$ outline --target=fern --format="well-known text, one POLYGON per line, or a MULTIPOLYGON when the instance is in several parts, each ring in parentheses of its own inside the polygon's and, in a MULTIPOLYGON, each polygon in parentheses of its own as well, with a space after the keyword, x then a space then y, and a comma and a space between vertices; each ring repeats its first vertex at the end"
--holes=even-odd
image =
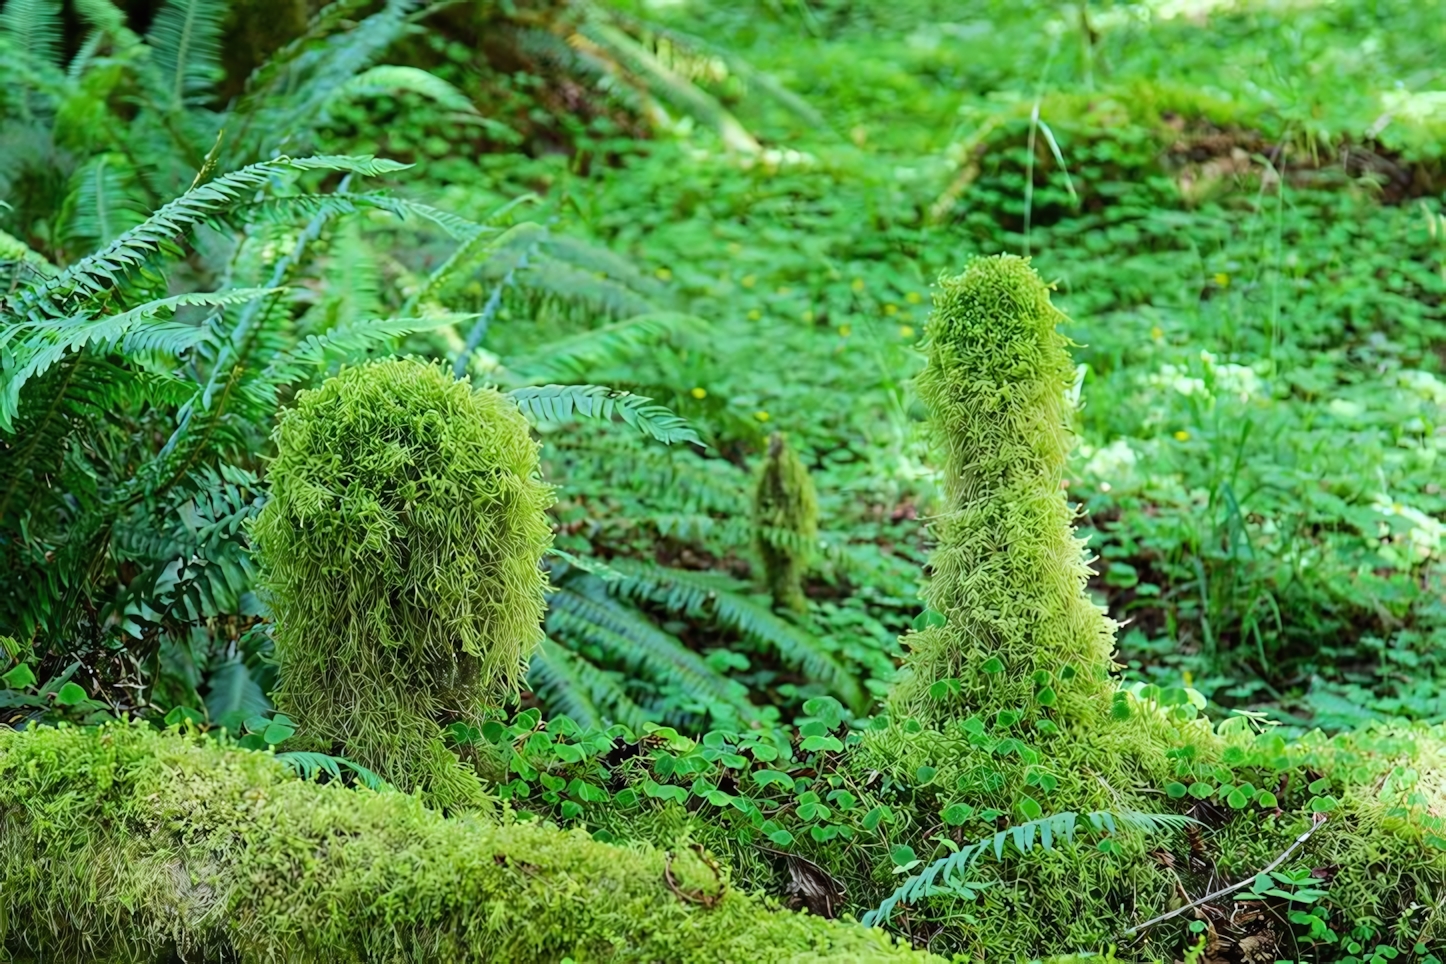
MULTIPOLYGON (((992 852, 996 860, 1002 862, 1006 848, 1012 848, 1018 855, 1026 855, 1035 849, 1037 834, 1039 848, 1052 853, 1058 840, 1071 844, 1079 827, 1079 817, 1075 812, 1066 811, 1016 825, 964 847, 947 856, 939 859, 908 879, 874 909, 864 914, 860 921, 866 926, 880 926, 887 923, 898 903, 915 903, 935 892, 935 880, 942 881, 941 887, 947 888, 987 854, 992 852)), ((1122 827, 1146 834, 1155 834, 1180 830, 1198 822, 1186 816, 1171 814, 1148 814, 1131 811, 1096 811, 1085 814, 1085 819, 1094 832, 1115 835, 1122 827)))
POLYGON ((301 751, 290 751, 276 754, 276 759, 287 766, 305 780, 313 780, 321 773, 325 773, 335 779, 341 779, 343 767, 357 775, 361 783, 370 790, 381 792, 392 788, 381 777, 367 768, 344 757, 315 752, 301 751))
POLYGON ((714 715, 733 716, 748 723, 759 717, 742 686, 722 675, 678 639, 656 627, 644 615, 608 597, 605 589, 594 577, 568 578, 550 594, 546 626, 551 637, 572 649, 585 645, 594 647, 611 660, 660 684, 671 686, 690 700, 702 701, 714 715))
POLYGON ((531 661, 528 676, 529 685, 551 710, 550 716, 565 715, 586 729, 602 729, 615 721, 638 731, 650 717, 627 693, 614 674, 601 669, 577 653, 550 639, 545 639, 531 661))
POLYGON ((430 73, 415 67, 386 65, 370 68, 352 77, 335 90, 335 99, 340 100, 406 92, 419 94, 456 113, 481 119, 473 102, 453 85, 430 73))
POLYGON ((303 158, 281 157, 246 167, 191 189, 165 205, 139 225, 42 284, 16 293, 9 305, 0 300, 0 308, 23 314, 33 322, 60 317, 82 308, 113 287, 187 229, 239 205, 245 192, 259 190, 274 178, 301 171, 343 171, 364 175, 375 175, 404 169, 406 165, 371 157, 319 156, 303 158))
POLYGON ((178 111, 206 99, 219 75, 221 33, 226 11, 225 0, 169 0, 156 15, 146 39, 158 76, 158 96, 171 111, 178 111))
POLYGON ((656 312, 636 316, 549 342, 545 347, 529 355, 513 358, 507 367, 521 379, 530 382, 573 380, 586 377, 586 373, 601 366, 617 364, 641 348, 681 333, 696 333, 705 330, 705 324, 695 316, 673 312, 656 312))
POLYGON ((123 155, 107 153, 94 156, 76 171, 62 217, 66 225, 66 244, 70 248, 86 252, 112 241, 144 220, 146 212, 138 202, 135 190, 136 173, 123 155))
POLYGON ((686 421, 662 406, 654 404, 650 398, 594 385, 547 385, 515 389, 508 394, 529 418, 539 422, 562 423, 570 421, 576 416, 604 419, 616 417, 645 436, 667 444, 685 443, 702 444, 696 433, 686 421))
POLYGON ((759 143, 736 118, 710 95, 677 74, 626 33, 601 16, 589 17, 578 31, 569 38, 569 42, 615 63, 640 81, 640 86, 649 93, 674 103, 688 113, 713 127, 728 148, 746 153, 755 153, 761 150, 759 143))
POLYGON ((188 325, 153 325, 137 330, 137 326, 158 316, 173 314, 177 308, 189 306, 221 306, 242 304, 277 293, 283 289, 265 288, 240 288, 215 292, 183 294, 156 300, 116 314, 95 318, 81 316, 68 322, 44 324, 33 321, 14 324, 0 324, 0 346, 16 345, 5 353, 12 366, 0 374, 0 429, 11 430, 18 407, 20 391, 31 378, 42 374, 68 354, 90 345, 114 346, 124 341, 124 349, 131 351, 159 351, 175 355, 208 336, 206 329, 188 325))
POLYGON ((725 626, 756 645, 774 651, 784 663, 799 668, 809 679, 822 685, 856 710, 861 712, 867 700, 857 679, 818 638, 777 616, 769 608, 742 595, 736 582, 725 575, 664 568, 631 560, 617 559, 611 565, 627 578, 608 584, 613 592, 634 600, 654 603, 670 610, 725 626))

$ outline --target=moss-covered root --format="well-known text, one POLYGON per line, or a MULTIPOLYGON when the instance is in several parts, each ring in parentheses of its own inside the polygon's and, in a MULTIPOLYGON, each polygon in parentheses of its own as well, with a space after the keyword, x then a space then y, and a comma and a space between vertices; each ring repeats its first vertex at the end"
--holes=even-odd
POLYGON ((441 726, 451 721, 479 722, 482 713, 514 689, 541 634, 544 577, 538 564, 552 534, 545 515, 552 493, 537 477, 538 451, 524 419, 511 400, 492 390, 476 391, 434 366, 407 360, 390 360, 343 371, 314 391, 302 392, 277 428, 278 454, 268 473, 271 494, 252 531, 276 620, 276 654, 281 668, 276 704, 300 723, 301 739, 356 759, 406 790, 423 789, 438 804, 477 802, 481 786, 443 746, 441 726))
POLYGON ((1094 718, 1108 689, 1114 626, 1083 591, 1088 572, 1061 484, 1071 442, 1067 394, 1073 375, 1066 339, 1054 329, 1063 316, 1051 303, 1048 289, 1024 258, 1000 256, 972 260, 961 275, 940 280, 926 334, 927 365, 917 380, 936 448, 943 454, 946 504, 933 529, 937 542, 925 600, 944 621, 905 638, 910 653, 891 700, 892 713, 936 723, 964 714, 1013 709, 1033 718, 1041 706, 1060 719, 1094 718))
POLYGON ((113 726, 90 732, 71 728, 0 732, 0 947, 20 962, 164 961, 175 947, 184 959, 300 964, 344 962, 542 962, 562 960, 628 962, 900 961, 929 959, 892 943, 881 931, 770 908, 763 901, 726 888, 712 867, 685 848, 673 859, 656 849, 599 844, 586 834, 532 823, 500 823, 483 815, 444 817, 401 792, 376 794, 298 781, 270 756, 140 727, 113 726))
POLYGON ((805 612, 808 604, 801 585, 808 566, 811 549, 817 537, 819 512, 815 488, 806 467, 781 434, 775 433, 770 439, 767 455, 759 473, 755 492, 754 521, 757 545, 764 566, 767 583, 776 607, 805 612))

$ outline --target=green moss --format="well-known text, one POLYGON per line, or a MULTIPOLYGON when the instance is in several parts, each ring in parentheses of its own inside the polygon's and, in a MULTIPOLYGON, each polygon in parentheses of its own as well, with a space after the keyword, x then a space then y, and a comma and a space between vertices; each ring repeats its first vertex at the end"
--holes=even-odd
POLYGON ((770 439, 767 454, 757 480, 754 504, 754 523, 758 550, 764 566, 767 584, 776 606, 798 612, 806 612, 807 602, 801 581, 808 568, 810 551, 817 538, 819 512, 815 488, 806 467, 781 434, 775 433, 770 439))
POLYGON ((300 724, 299 739, 346 754, 406 790, 421 788, 441 803, 478 802, 481 788, 441 742, 441 727, 453 721, 480 723, 483 712, 514 691, 540 635, 545 580, 538 563, 550 539, 550 489, 537 478, 538 454, 524 418, 507 398, 492 390, 476 391, 430 364, 393 360, 345 370, 315 391, 302 392, 280 421, 276 435, 278 454, 268 473, 270 497, 251 532, 273 609, 280 680, 275 704, 300 724))
POLYGON ((562 960, 627 962, 884 961, 921 959, 877 931, 771 908, 731 887, 685 846, 672 861, 656 848, 612 846, 540 823, 501 823, 479 814, 446 818, 401 792, 375 793, 301 782, 267 754, 223 748, 212 740, 159 733, 140 726, 109 726, 96 731, 60 728, 0 732, 0 946, 22 960, 62 962, 159 962, 176 947, 185 959, 250 962, 541 962, 562 960))
POLYGON ((1092 706, 1109 687, 1114 625, 1083 591, 1089 573, 1061 483, 1071 440, 1066 392, 1074 377, 1065 339, 1054 329, 1063 316, 1051 305, 1048 289, 1023 258, 1001 256, 973 260, 961 275, 940 279, 926 335, 927 364, 916 384, 930 411, 929 424, 936 450, 942 454, 946 505, 932 528, 937 541, 924 599, 943 622, 904 638, 909 654, 890 699, 892 713, 934 723, 969 714, 1016 710, 1031 720, 1043 712, 1058 718, 1093 717, 1092 706))

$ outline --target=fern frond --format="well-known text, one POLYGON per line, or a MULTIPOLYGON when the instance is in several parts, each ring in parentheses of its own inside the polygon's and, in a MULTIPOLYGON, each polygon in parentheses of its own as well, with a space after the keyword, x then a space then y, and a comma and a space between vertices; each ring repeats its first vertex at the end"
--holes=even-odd
POLYGON ((433 101, 443 108, 465 115, 481 118, 472 100, 452 84, 427 71, 415 67, 392 65, 379 65, 363 71, 336 88, 333 94, 335 101, 407 92, 414 93, 433 101))
POLYGON ((226 0, 169 0, 156 14, 146 38, 156 76, 157 92, 165 109, 178 113, 188 106, 204 102, 221 74, 220 57, 221 36, 227 9, 226 0))
POLYGON ((368 156, 317 156, 301 158, 281 157, 248 166, 195 187, 163 206, 144 222, 42 284, 18 291, 6 307, 35 321, 78 313, 77 306, 114 287, 131 271, 187 229, 237 206, 246 192, 259 190, 274 178, 300 171, 340 171, 369 176, 403 170, 407 165, 368 156))
MULTIPOLYGON (((9 0, 0 10, 0 104, 11 103, 11 117, 27 122, 51 115, 65 92, 65 76, 60 68, 61 4, 56 0, 9 0)), ((6 180, 0 173, 0 183, 6 180)))
POLYGON ((624 724, 639 732, 649 715, 629 697, 614 674, 602 670, 583 657, 546 637, 529 665, 528 683, 550 709, 548 716, 565 715, 586 729, 601 729, 614 722, 624 724))
POLYGON ((62 13, 60 0, 9 0, 0 11, 0 31, 14 52, 37 64, 59 67, 62 32, 62 13))
POLYGON ((63 216, 66 226, 65 240, 68 248, 76 253, 87 252, 110 242, 143 222, 147 213, 132 187, 137 176, 123 155, 108 153, 93 156, 72 175, 70 193, 65 203, 63 216))
POLYGON ((443 314, 424 318, 398 318, 376 319, 332 329, 321 335, 308 335, 294 350, 275 356, 263 377, 267 380, 291 380, 307 369, 325 365, 329 358, 355 358, 389 341, 413 333, 461 324, 477 317, 470 314, 443 314))
POLYGON ((245 718, 272 710, 272 705, 248 667, 240 658, 232 657, 210 671, 204 705, 208 716, 213 723, 228 727, 234 731, 245 718))
MULTIPOLYGON (((990 851, 1001 862, 1006 848, 1011 848, 1020 855, 1028 855, 1035 847, 1035 837, 1038 832, 1040 848, 1051 853, 1057 840, 1072 843, 1079 826, 1078 813, 1065 811, 1011 827, 963 847, 951 854, 933 862, 917 874, 910 877, 874 909, 864 914, 860 922, 865 926, 880 926, 887 923, 898 903, 914 903, 931 895, 937 879, 947 887, 953 878, 960 877, 990 851)), ((1119 824, 1148 834, 1177 830, 1198 822, 1188 817, 1172 814, 1146 814, 1130 811, 1122 812, 1096 811, 1085 815, 1093 830, 1110 835, 1117 833, 1119 824)))
MULTIPOLYGON (((290 89, 284 98, 251 97, 244 103, 250 110, 247 129, 260 139, 253 145, 242 145, 247 149, 263 154, 268 150, 298 150, 318 123, 327 120, 327 109, 344 86, 371 66, 383 53, 405 35, 410 26, 409 17, 422 0, 388 0, 382 9, 343 31, 333 32, 318 44, 283 49, 290 78, 290 89), (277 134, 283 135, 276 141, 267 140, 277 134)), ((345 17, 331 17, 328 11, 322 11, 320 29, 335 31, 345 17)), ((262 85, 274 90, 278 77, 270 77, 262 85)))
POLYGON ((574 380, 584 377, 590 369, 625 362, 640 348, 651 345, 680 333, 702 333, 707 324, 695 316, 673 312, 657 312, 638 316, 552 341, 534 353, 513 359, 508 364, 509 369, 526 382, 574 380))
POLYGON ((594 385, 547 385, 515 389, 508 393, 527 417, 538 422, 564 423, 572 420, 575 415, 588 418, 610 419, 614 416, 646 436, 667 444, 684 442, 702 445, 701 441, 686 420, 662 406, 654 404, 650 398, 594 385))
POLYGON ((123 341, 128 351, 160 351, 170 354, 178 354, 209 336, 206 328, 190 325, 151 325, 137 332, 136 326, 159 315, 170 315, 183 306, 222 306, 242 304, 277 293, 283 289, 234 288, 215 292, 189 293, 156 300, 117 314, 95 318, 83 316, 63 322, 24 322, 0 326, 0 350, 5 352, 7 364, 0 376, 0 429, 11 430, 18 407, 20 391, 30 379, 42 374, 68 354, 90 345, 113 346, 123 341))
POLYGON ((518 282, 518 288, 535 303, 546 303, 563 312, 570 310, 575 317, 580 310, 590 317, 599 314, 612 318, 621 318, 649 313, 657 310, 653 302, 624 284, 593 272, 586 271, 552 258, 528 256, 525 263, 510 263, 506 257, 499 257, 492 267, 494 272, 511 271, 523 267, 527 269, 518 282))
POLYGON ((628 72, 639 78, 650 93, 673 104, 694 118, 712 127, 728 148, 745 153, 756 153, 762 149, 757 141, 737 119, 713 97, 669 68, 648 50, 620 29, 600 18, 593 17, 568 39, 569 44, 581 48, 586 48, 622 64, 628 72))
POLYGON ((629 578, 610 583, 609 588, 626 598, 654 603, 672 611, 711 621, 731 629, 755 644, 774 651, 784 663, 795 667, 839 697, 849 706, 861 712, 867 700, 858 680, 818 638, 777 616, 766 606, 753 601, 740 593, 738 583, 718 573, 706 573, 666 568, 630 559, 612 560, 612 566, 629 578))
MULTIPOLYGON (((725 64, 730 72, 749 87, 758 89, 813 128, 825 129, 829 126, 823 115, 804 99, 786 88, 771 74, 757 68, 726 47, 715 44, 699 36, 653 22, 633 19, 626 21, 631 31, 644 33, 668 42, 674 50, 693 53, 700 52, 725 64)), ((613 13, 614 18, 622 19, 621 14, 613 13)))
POLYGON ((111 39, 119 50, 129 50, 142 43, 141 38, 128 28, 126 14, 110 0, 75 0, 75 7, 81 18, 91 25, 101 34, 111 39))
POLYGON ((303 779, 314 780, 322 771, 335 779, 341 779, 341 768, 346 768, 357 775, 361 783, 369 789, 375 791, 390 790, 390 786, 378 775, 369 769, 347 758, 314 752, 302 751, 289 751, 276 754, 276 759, 289 767, 303 779))
POLYGON ((549 634, 558 640, 592 645, 631 669, 668 684, 693 697, 731 710, 744 720, 753 720, 758 716, 741 685, 714 670, 704 659, 673 636, 657 628, 643 615, 606 596, 605 590, 595 587, 586 592, 593 579, 578 580, 584 592, 566 585, 555 588, 550 597, 546 624, 549 634))
POLYGON ((417 291, 412 294, 402 308, 402 313, 410 313, 420 304, 441 300, 449 289, 501 252, 510 249, 514 250, 519 258, 524 259, 547 237, 546 229, 534 223, 524 222, 498 234, 479 233, 456 248, 450 256, 430 274, 417 291))

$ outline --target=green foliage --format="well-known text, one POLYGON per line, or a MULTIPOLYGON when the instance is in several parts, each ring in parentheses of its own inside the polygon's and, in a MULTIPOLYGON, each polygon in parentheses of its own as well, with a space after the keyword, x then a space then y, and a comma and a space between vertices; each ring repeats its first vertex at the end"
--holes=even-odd
POLYGON ((279 393, 336 361, 338 350, 292 354, 297 338, 290 312, 299 291, 292 285, 326 219, 316 218, 284 247, 275 242, 293 228, 284 220, 261 219, 250 205, 261 195, 296 197, 287 180, 312 172, 379 173, 397 169, 388 162, 350 157, 279 158, 201 183, 108 243, 101 251, 14 287, 0 303, 0 355, 0 419, 7 455, 0 467, 0 548, 6 591, 0 626, 32 646, 41 676, 60 675, 81 656, 84 684, 116 710, 169 709, 178 702, 199 708, 206 678, 223 667, 233 693, 268 675, 259 659, 267 645, 250 625, 258 613, 240 526, 260 505, 256 457, 263 449, 279 393), (219 237, 230 241, 215 289, 169 294, 162 273, 190 254, 201 259, 219 237))
POLYGON ((270 497, 251 529, 276 627, 277 706, 298 720, 305 739, 327 748, 335 746, 405 790, 424 789, 444 803, 458 802, 466 782, 441 748, 441 728, 451 722, 479 724, 485 712, 512 694, 540 637, 545 578, 538 564, 551 539, 544 513, 553 497, 537 476, 537 448, 513 402, 492 389, 475 390, 430 364, 398 359, 343 370, 314 390, 301 392, 276 428, 277 455, 269 468, 270 497))
MULTIPOLYGON (((867 926, 887 923, 895 908, 901 903, 912 903, 937 894, 961 891, 967 899, 973 899, 981 886, 972 888, 962 876, 975 863, 992 851, 997 861, 1002 859, 1007 846, 1023 857, 1034 849, 1037 833, 1039 847, 1046 852, 1053 851, 1057 841, 1064 845, 1072 845, 1079 825, 1077 813, 1067 811, 1018 824, 993 836, 962 847, 947 857, 935 861, 911 877, 879 905, 860 919, 867 926)), ((1084 815, 1090 827, 1100 834, 1114 834, 1118 825, 1145 832, 1176 830, 1196 821, 1174 814, 1143 814, 1127 812, 1096 811, 1084 815)))
MULTIPOLYGON (((1296 961, 1434 961, 1443 940, 1441 728, 1371 720, 1443 720, 1441 303, 1446 290, 1438 68, 1442 18, 1406 0, 1320 4, 1071 5, 818 2, 329 5, 303 31, 296 4, 227 45, 216 81, 215 3, 171 3, 144 39, 109 2, 12 2, 0 18, 0 298, 31 293, 139 225, 167 200, 277 152, 392 155, 418 163, 380 190, 343 171, 279 171, 125 265, 82 313, 0 319, 23 327, 16 430, 55 397, 65 432, 0 439, 29 475, 0 532, 6 599, 41 612, 40 630, 0 623, 0 722, 97 723, 128 714, 225 729, 338 792, 365 779, 273 707, 272 625, 254 587, 243 527, 264 502, 272 417, 325 374, 381 354, 416 353, 520 398, 559 493, 546 630, 518 709, 431 721, 431 767, 525 815, 587 829, 597 841, 651 842, 690 864, 693 839, 728 865, 735 886, 784 894, 824 917, 875 909, 922 869, 969 863, 894 905, 888 927, 936 950, 991 961, 1119 946, 1131 960, 1215 959, 1223 946, 1296 961), (1080 367, 1051 351, 1013 351, 931 416, 909 391, 931 278, 997 250, 1033 254, 1080 367), (828 532, 807 538, 755 523, 751 497, 776 424, 811 471, 828 532), (1198 818, 1185 838, 1133 829, 1070 845, 1054 834, 1062 814, 1165 812, 1198 818), (812 551, 805 610, 774 616, 762 594, 767 546, 812 551), (1127 680, 1106 680, 1110 640, 1085 594, 1064 489, 1097 562, 1086 586, 1122 625, 1127 680), (946 459, 941 474, 915 427, 944 411, 983 459, 946 459), (116 515, 91 511, 155 461, 163 491, 116 515), (888 715, 858 719, 893 677, 900 634, 919 645, 888 715), (1063 562, 1016 566, 1019 531, 1050 536, 1063 562), (1014 464, 1036 484, 985 486, 979 469, 1014 464), (1231 882, 1246 885, 1182 915, 1140 926, 1231 882), (769 101, 772 71, 817 110, 769 101), (930 521, 940 548, 918 605, 930 521), (745 58, 698 38, 726 36, 745 58)), ((165 903, 166 937, 185 956, 247 956, 226 938, 188 943, 192 906, 220 921, 214 865, 175 845, 161 868, 117 916, 165 903), (174 892, 176 859, 202 884, 174 892)), ((935 293, 986 334, 1013 317, 1044 346, 1056 344, 1036 280, 1019 273, 1024 311, 965 312, 955 278, 935 293)), ((55 957, 29 937, 97 913, 90 885, 6 933, 12 955, 55 957)), ((359 939, 427 951, 467 909, 398 937, 395 913, 359 939)), ((198 786, 225 768, 207 751, 184 766, 159 749, 170 782, 198 786)), ((324 846, 286 826, 308 857, 308 885, 353 838, 328 831, 324 846)), ((312 905, 285 890, 291 863, 249 868, 282 910, 312 905)), ((667 890, 667 858, 644 869, 664 903, 717 880, 714 871, 667 890)), ((939 387, 938 316, 930 325, 925 387, 939 387)), ((629 849, 595 852, 610 872, 637 858, 629 849)), ((549 896, 588 892, 591 864, 549 896)), ((74 797, 58 788, 43 815, 64 817, 74 797)), ((695 928, 683 946, 726 958, 695 928)), ((436 869, 420 858, 383 888, 436 869)), ((249 778, 238 799, 274 793, 249 778)))
POLYGON ((570 420, 574 415, 607 419, 616 414, 624 423, 645 435, 665 444, 684 442, 699 443, 696 433, 684 421, 664 407, 650 404, 651 399, 595 385, 549 385, 536 388, 518 388, 507 394, 526 415, 537 421, 559 423, 570 420))
POLYGON ((817 540, 818 524, 817 494, 806 467, 780 434, 776 433, 770 438, 766 458, 759 474, 754 496, 754 521, 758 551, 763 562, 765 578, 776 606, 799 612, 807 611, 807 602, 802 585, 813 543, 817 540))

